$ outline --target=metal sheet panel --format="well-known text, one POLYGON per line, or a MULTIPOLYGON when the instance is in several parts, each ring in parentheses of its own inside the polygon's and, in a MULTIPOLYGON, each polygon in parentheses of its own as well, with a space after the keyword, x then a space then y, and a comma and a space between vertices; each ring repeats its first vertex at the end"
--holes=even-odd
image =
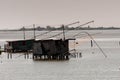
POLYGON ((41 43, 34 43, 34 49, 33 47, 34 51, 33 49, 33 54, 43 54, 42 51, 41 43))

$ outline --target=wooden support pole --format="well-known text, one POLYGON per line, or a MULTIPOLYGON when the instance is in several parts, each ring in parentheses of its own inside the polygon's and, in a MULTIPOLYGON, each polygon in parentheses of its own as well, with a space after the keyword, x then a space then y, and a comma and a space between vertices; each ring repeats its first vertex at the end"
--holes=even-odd
POLYGON ((79 58, 82 57, 82 53, 80 51, 79 56, 79 58))
POLYGON ((7 55, 7 59, 9 59, 9 52, 7 55))
POLYGON ((26 60, 26 54, 25 52, 24 57, 26 60))
POLYGON ((10 57, 12 60, 12 53, 10 53, 10 57))
POLYGON ((25 41, 25 27, 23 25, 23 37, 25 41))
POLYGON ((63 42, 65 39, 65 27, 66 26, 62 25, 63 31, 63 42))
POLYGON ((36 28, 35 30, 35 24, 33 24, 34 34, 34 39, 36 39, 35 32, 36 28))
POLYGON ((0 45, 0 56, 2 52, 1 47, 0 45))
POLYGON ((93 47, 93 41, 91 39, 91 47, 93 47))

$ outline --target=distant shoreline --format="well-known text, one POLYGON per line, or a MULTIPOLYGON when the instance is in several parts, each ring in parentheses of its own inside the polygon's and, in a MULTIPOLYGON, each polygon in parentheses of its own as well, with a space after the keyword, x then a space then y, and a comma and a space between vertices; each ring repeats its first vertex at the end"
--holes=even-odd
MULTIPOLYGON (((24 29, 5 29, 7 30, 3 29, 5 30, 0 30, 1 31, 24 31, 22 30, 29 31, 34 31, 32 30, 41 31, 46 31, 57 30, 60 31, 58 30, 63 30, 62 28, 60 29, 55 28, 53 29, 45 29, 47 28, 41 29, 36 29, 38 28, 34 29, 31 28, 31 29, 26 28, 24 29)), ((75 29, 77 28, 71 29, 72 28, 68 28, 64 30, 117 30, 120 29, 120 28, 83 28, 75 29)))

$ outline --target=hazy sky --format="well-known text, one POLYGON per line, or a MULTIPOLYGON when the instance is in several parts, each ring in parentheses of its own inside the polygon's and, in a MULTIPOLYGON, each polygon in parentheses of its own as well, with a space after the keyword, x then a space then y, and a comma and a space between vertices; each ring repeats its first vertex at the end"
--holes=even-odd
POLYGON ((19 28, 23 26, 28 26, 34 24, 39 24, 40 26, 47 25, 51 25, 68 24, 79 20, 82 23, 80 24, 93 20, 95 21, 94 24, 92 22, 91 26, 115 26, 120 27, 120 0, 0 0, 0 29, 17 28, 19 28))

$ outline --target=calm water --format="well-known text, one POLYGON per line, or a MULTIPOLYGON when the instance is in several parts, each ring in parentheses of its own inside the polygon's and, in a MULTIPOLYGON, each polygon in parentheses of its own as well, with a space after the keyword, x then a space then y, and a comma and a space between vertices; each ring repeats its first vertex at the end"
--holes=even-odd
MULTIPOLYGON (((93 43, 93 47, 90 46, 90 40, 91 40, 86 34, 82 33, 80 35, 76 36, 77 40, 75 42, 79 43, 75 45, 74 46, 74 41, 70 41, 70 49, 74 49, 74 47, 77 51, 82 53, 82 58, 72 58, 68 61, 34 61, 31 59, 32 55, 30 55, 30 59, 24 59, 24 55, 22 54, 13 54, 13 59, 7 59, 7 53, 2 53, 2 55, 0 55, 0 80, 44 80, 120 80, 120 47, 119 43, 120 39, 120 30, 90 30, 92 31, 88 31, 96 41, 103 50, 106 55, 107 55, 107 58, 105 58, 101 51, 98 48, 95 44, 96 43, 93 43)), ((23 32, 0 32, 0 43, 2 47, 5 42, 6 41, 18 39, 23 39, 23 32)), ((85 32, 83 31, 72 31, 67 33, 66 34, 67 38, 72 38, 74 35, 79 33, 80 32, 85 32)), ((53 32, 40 37, 37 37, 37 39, 46 39, 44 38, 54 35, 61 31, 55 31, 53 32)), ((26 33, 26 37, 27 39, 32 38, 33 34, 34 33, 29 31, 27 32, 26 33)), ((36 32, 37 35, 41 34, 39 33, 43 33, 46 31, 41 31, 43 32, 36 32)), ((57 37, 55 38, 59 38, 63 36, 61 35, 57 37)))

